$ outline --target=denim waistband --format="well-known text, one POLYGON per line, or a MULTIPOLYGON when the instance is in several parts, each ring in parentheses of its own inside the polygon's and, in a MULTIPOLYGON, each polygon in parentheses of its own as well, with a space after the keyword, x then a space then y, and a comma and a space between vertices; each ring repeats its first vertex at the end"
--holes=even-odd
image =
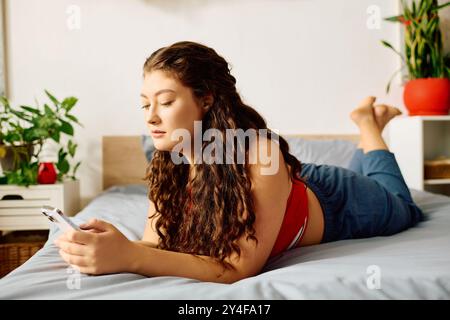
POLYGON ((317 197, 322 209, 324 217, 324 229, 323 236, 321 242, 322 243, 327 242, 331 240, 331 237, 329 228, 332 224, 332 207, 329 202, 328 199, 321 190, 319 186, 315 183, 307 179, 306 180, 305 182, 309 189, 311 189, 316 196, 317 197))

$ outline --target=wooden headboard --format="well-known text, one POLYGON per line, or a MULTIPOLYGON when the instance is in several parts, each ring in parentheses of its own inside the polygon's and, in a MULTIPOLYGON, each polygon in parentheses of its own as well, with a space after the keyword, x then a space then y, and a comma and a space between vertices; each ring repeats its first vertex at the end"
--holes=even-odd
MULTIPOLYGON (((103 168, 103 190, 115 185, 130 184, 147 184, 144 180, 145 172, 147 165, 147 161, 141 145, 141 136, 103 136, 102 140, 103 168)), ((330 140, 334 139, 341 140, 349 140, 355 142, 359 141, 359 135, 355 134, 328 134, 322 135, 318 134, 314 135, 294 134, 280 134, 284 137, 298 137, 310 140, 330 140)))

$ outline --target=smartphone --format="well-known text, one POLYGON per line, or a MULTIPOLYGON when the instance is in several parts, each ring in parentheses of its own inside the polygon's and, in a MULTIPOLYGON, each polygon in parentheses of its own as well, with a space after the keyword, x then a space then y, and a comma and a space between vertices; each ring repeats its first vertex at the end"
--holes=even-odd
POLYGON ((65 215, 60 209, 45 205, 41 208, 41 212, 52 222, 56 224, 62 231, 66 231, 71 229, 74 230, 80 231, 81 229, 75 224, 70 220, 70 218, 65 215))

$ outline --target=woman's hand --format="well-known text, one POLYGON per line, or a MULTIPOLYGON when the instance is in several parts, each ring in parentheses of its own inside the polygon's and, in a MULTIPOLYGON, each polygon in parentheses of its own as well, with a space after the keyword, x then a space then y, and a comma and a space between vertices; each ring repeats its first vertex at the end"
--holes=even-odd
POLYGON ((103 274, 126 272, 130 270, 133 259, 134 246, 133 242, 129 240, 116 228, 111 224, 101 220, 93 219, 86 223, 79 226, 83 229, 87 229, 84 231, 77 231, 71 230, 64 233, 53 242, 60 248, 59 253, 64 260, 71 265, 76 267, 83 273, 98 275, 103 274))

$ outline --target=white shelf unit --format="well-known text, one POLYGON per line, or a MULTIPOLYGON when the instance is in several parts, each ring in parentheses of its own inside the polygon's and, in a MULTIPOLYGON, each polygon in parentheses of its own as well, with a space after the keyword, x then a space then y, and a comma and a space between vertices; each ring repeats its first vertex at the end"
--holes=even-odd
POLYGON ((50 221, 41 213, 40 208, 44 205, 48 205, 56 207, 60 209, 69 216, 77 214, 80 209, 80 186, 79 181, 68 180, 61 183, 52 184, 32 185, 28 187, 13 185, 0 185, 0 231, 31 230, 48 230, 50 221))
POLYGON ((450 179, 424 179, 424 160, 433 160, 440 156, 450 157, 450 115, 448 116, 406 116, 394 118, 389 125, 389 148, 395 155, 398 163, 406 182, 410 188, 445 194, 450 196, 450 179))

